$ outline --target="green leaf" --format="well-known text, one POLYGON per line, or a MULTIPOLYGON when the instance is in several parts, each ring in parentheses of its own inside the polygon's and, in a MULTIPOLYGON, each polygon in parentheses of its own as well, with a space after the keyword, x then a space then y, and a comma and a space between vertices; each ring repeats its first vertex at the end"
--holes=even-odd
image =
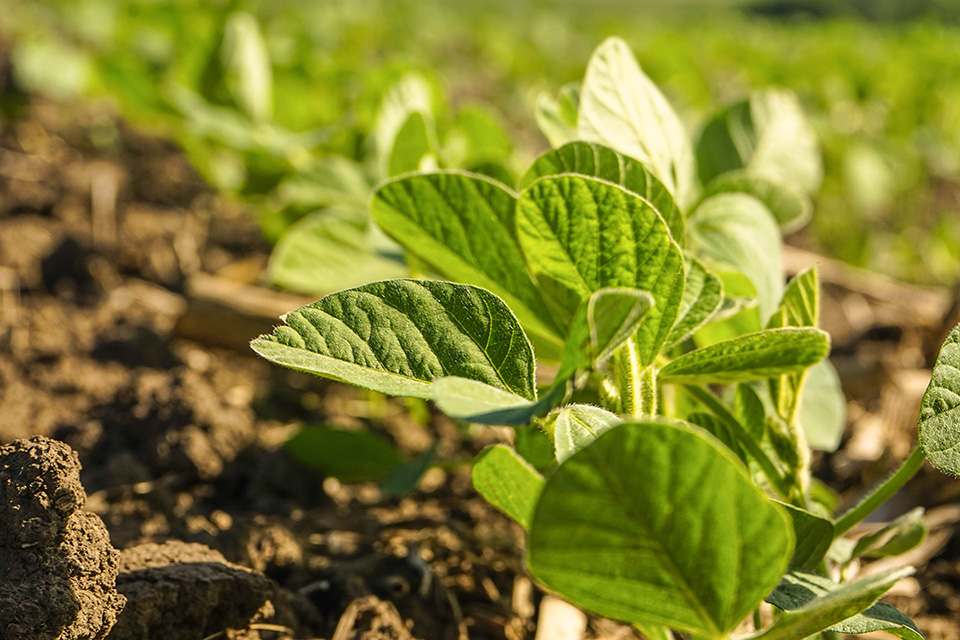
POLYGON ((875 532, 865 535, 858 540, 853 548, 852 557, 877 558, 900 555, 920 544, 925 538, 927 534, 927 529, 923 516, 925 510, 921 507, 917 507, 902 515, 875 532))
POLYGON ((489 502, 503 511, 526 529, 529 528, 536 504, 544 484, 543 477, 526 461, 518 455, 516 451, 505 445, 492 445, 481 451, 474 462, 471 473, 473 484, 477 491, 489 502))
POLYGON ((822 576, 800 572, 792 572, 786 575, 776 588, 767 598, 768 602, 787 612, 762 634, 755 636, 756 640, 793 640, 806 637, 827 629, 843 633, 860 633, 869 630, 884 630, 902 638, 923 640, 910 619, 887 605, 871 605, 900 579, 913 574, 913 568, 906 567, 887 571, 862 578, 853 582, 839 585, 822 576), (901 617, 900 621, 885 620, 892 617, 901 617), (898 616, 890 616, 891 608, 898 616))
POLYGON ((839 376, 829 359, 824 359, 807 370, 806 377, 800 399, 798 418, 804 433, 807 444, 811 449, 829 452, 836 451, 840 444, 846 422, 846 401, 839 376))
POLYGON ((790 570, 813 571, 818 569, 831 545, 834 537, 834 528, 831 521, 795 506, 781 503, 791 517, 795 534, 796 546, 790 564, 790 570))
POLYGON ((581 404, 570 404, 547 416, 547 426, 552 425, 557 458, 558 462, 562 462, 593 441, 600 435, 615 426, 622 423, 623 419, 619 416, 599 407, 581 404))
POLYGON ((431 380, 452 375, 472 379, 532 400, 536 399, 533 349, 514 316, 502 301, 489 292, 473 286, 434 281, 388 280, 338 292, 284 315, 285 325, 252 341, 250 346, 260 355, 277 364, 392 395, 429 398, 431 380))
MULTIPOLYGON (((779 307, 770 318, 767 324, 767 329, 785 327, 814 327, 818 325, 820 308, 819 297, 820 288, 817 268, 814 266, 798 274, 790 283, 785 291, 779 307)), ((771 397, 779 416, 790 423, 795 423, 797 410, 800 403, 806 377, 806 370, 771 378, 768 382, 771 397)))
POLYGON ((687 132, 669 103, 653 82, 642 72, 627 44, 619 38, 608 38, 594 52, 589 62, 581 90, 578 125, 579 138, 591 142, 598 142, 638 160, 650 169, 672 193, 681 207, 691 202, 695 187, 695 170, 692 146, 687 132))
POLYGON ((435 379, 431 386, 431 397, 441 411, 453 418, 476 423, 498 425, 523 425, 528 423, 534 415, 546 412, 549 408, 514 393, 497 388, 476 380, 450 376, 435 379))
POLYGON ((704 199, 687 221, 687 236, 691 249, 710 266, 722 271, 722 267, 732 268, 746 276, 755 288, 761 316, 763 323, 770 316, 781 299, 784 289, 781 262, 781 234, 772 215, 762 203, 754 197, 744 194, 723 193, 704 199))
POLYGON ((753 196, 762 202, 774 216, 784 234, 796 231, 806 225, 812 214, 812 201, 802 190, 761 175, 752 174, 744 170, 733 170, 721 174, 712 180, 705 188, 702 197, 706 198, 721 193, 742 193, 753 196))
POLYGON ((504 160, 512 153, 513 143, 494 113, 480 105, 472 105, 461 108, 457 113, 451 130, 447 135, 447 139, 444 146, 444 158, 453 166, 464 167, 487 163, 496 163, 504 160))
POLYGON ((459 172, 409 175, 386 182, 376 190, 373 203, 373 216, 378 225, 406 249, 447 278, 484 287, 504 299, 537 342, 541 357, 558 356, 562 345, 559 327, 527 269, 515 232, 516 202, 514 194, 504 186, 485 177, 459 172))
POLYGON ((235 103, 252 119, 256 121, 268 120, 272 117, 273 105, 272 97, 273 81, 271 64, 265 40, 255 16, 245 11, 236 11, 228 17, 225 24, 221 55, 225 76, 225 81, 235 103))
POLYGON ((539 425, 530 425, 517 427, 514 431, 515 435, 515 449, 520 456, 541 473, 545 472, 555 464, 555 448, 551 437, 544 432, 539 425))
MULTIPOLYGON (((424 128, 433 126, 432 90, 426 79, 416 72, 407 74, 385 91, 371 136, 378 165, 379 174, 384 177, 391 175, 390 171, 391 157, 398 135, 408 122, 412 114, 419 114, 424 128)), ((434 141, 435 135, 430 131, 427 135, 434 141)))
POLYGON ((577 139, 577 125, 580 97, 580 83, 569 83, 561 88, 556 98, 546 93, 542 93, 538 96, 535 111, 535 115, 538 127, 553 147, 558 147, 577 139))
POLYGON ((521 194, 517 209, 517 226, 519 241, 531 269, 546 299, 552 302, 566 324, 570 323, 581 302, 597 290, 608 287, 631 288, 648 291, 656 302, 637 332, 637 343, 643 365, 650 365, 659 353, 675 320, 683 291, 683 260, 679 247, 672 238, 662 218, 647 202, 619 186, 593 178, 571 175, 540 178, 521 194))
POLYGON ((435 167, 435 142, 430 123, 422 113, 416 112, 410 114, 398 131, 395 136, 387 158, 387 176, 393 177, 402 174, 419 170, 427 158, 432 158, 435 167))
POLYGON ((942 346, 934 367, 931 380, 922 398, 919 426, 919 440, 928 460, 941 471, 960 476, 960 325, 949 333, 942 346))
POLYGON ((266 281, 272 285, 306 294, 326 294, 337 288, 356 286, 378 280, 403 277, 410 272, 400 255, 386 255, 376 251, 365 217, 334 211, 324 211, 307 217, 293 225, 281 238, 271 254, 265 276, 266 281))
POLYGON ((819 300, 820 286, 817 266, 813 266, 799 273, 791 280, 784 293, 781 301, 779 310, 783 311, 782 315, 772 317, 766 328, 774 328, 790 326, 795 327, 816 327, 819 323, 820 304, 819 300))
POLYGON ((576 369, 588 367, 607 359, 629 339, 634 335, 654 304, 654 299, 649 293, 634 289, 604 288, 594 292, 580 305, 569 332, 557 378, 561 380, 573 375, 576 369))
POLYGON ((829 335, 820 330, 812 328, 784 328, 766 330, 746 335, 687 353, 669 363, 660 371, 659 378, 662 382, 706 384, 728 383, 759 379, 805 369, 822 360, 829 351, 829 335))
POLYGON ((745 169, 747 173, 767 177, 782 184, 795 185, 808 194, 816 193, 822 181, 823 169, 817 137, 807 120, 795 95, 788 90, 771 88, 752 93, 749 101, 740 102, 716 114, 704 128, 697 144, 697 168, 702 183, 708 184, 719 175, 732 170, 745 169))
POLYGON ((720 310, 724 304, 724 294, 722 282, 716 275, 709 271, 698 261, 688 256, 685 260, 685 282, 683 296, 677 318, 667 339, 667 346, 673 346, 692 336, 696 331, 709 322, 720 310))
POLYGON ((748 384, 737 384, 734 397, 734 413, 739 423, 744 426, 744 431, 755 441, 759 443, 762 439, 765 431, 766 417, 763 402, 754 389, 748 384))
POLYGON ((345 483, 355 483, 380 480, 407 462, 392 444, 383 438, 367 431, 350 431, 318 426, 307 426, 300 430, 286 442, 285 447, 296 461, 327 476, 334 477, 345 483))
POLYGON ((638 161, 599 144, 575 141, 540 156, 521 178, 520 188, 525 189, 539 178, 566 173, 574 173, 598 178, 618 184, 648 201, 663 217, 676 241, 682 243, 684 224, 683 217, 675 202, 671 193, 659 180, 638 161))
POLYGON ((528 540, 528 565, 534 578, 583 608, 598 614, 646 626, 660 625, 713 638, 723 637, 754 609, 781 577, 792 553, 793 539, 789 517, 754 485, 742 464, 719 443, 682 425, 646 421, 614 427, 565 461, 547 480, 533 517, 528 540))

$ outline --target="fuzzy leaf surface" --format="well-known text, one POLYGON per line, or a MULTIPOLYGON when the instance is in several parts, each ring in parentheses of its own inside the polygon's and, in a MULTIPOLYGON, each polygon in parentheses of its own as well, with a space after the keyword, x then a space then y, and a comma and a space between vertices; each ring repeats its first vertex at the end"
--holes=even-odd
POLYGON ((793 534, 788 516, 753 484, 744 466, 721 444, 685 425, 660 422, 627 423, 613 428, 567 459, 547 480, 534 515, 528 540, 528 563, 533 577, 568 599, 594 613, 647 626, 660 625, 710 638, 725 637, 771 590, 785 570, 793 549, 793 534))
POLYGON ((387 182, 376 190, 372 207, 374 219, 383 230, 405 248, 449 279, 481 286, 502 297, 532 335, 549 343, 559 352, 561 343, 560 332, 549 307, 531 278, 515 233, 515 195, 507 187, 483 176, 458 172, 407 175, 387 182))
POLYGON ((689 203, 695 188, 695 165, 692 145, 688 134, 676 113, 659 89, 641 69, 627 44, 619 38, 608 38, 594 52, 589 62, 581 90, 578 126, 579 137, 584 140, 603 144, 639 161, 651 169, 682 206, 689 203))
POLYGON ((621 417, 602 408, 590 405, 578 404, 571 404, 562 407, 556 412, 547 417, 552 421, 557 460, 562 462, 592 442, 600 435, 624 421, 621 417))
POLYGON ((682 242, 684 223, 682 215, 670 191, 649 171, 638 161, 599 144, 575 141, 548 152, 537 159, 520 180, 521 189, 527 188, 536 180, 542 177, 567 173, 572 173, 595 177, 620 185, 648 201, 663 217, 676 241, 682 242))
POLYGON ((520 244, 541 290, 568 325, 582 302, 594 292, 607 287, 631 288, 650 292, 656 305, 649 311, 636 336, 639 351, 644 364, 652 363, 664 344, 676 317, 683 290, 683 258, 663 219, 649 203, 618 185, 574 174, 540 178, 521 194, 517 210, 517 231, 520 244))
POLYGON ((819 575, 795 571, 786 575, 765 600, 787 612, 776 623, 756 638, 760 640, 790 640, 807 637, 827 629, 842 633, 864 633, 869 631, 882 630, 908 640, 922 640, 922 636, 909 618, 889 605, 873 603, 899 580, 913 573, 913 568, 895 569, 872 575, 841 585, 819 575))
POLYGON ((526 529, 529 528, 536 504, 544 484, 543 477, 515 451, 506 445, 493 445, 484 449, 475 459, 471 472, 471 476, 474 487, 489 502, 503 511, 526 529))
POLYGON ((335 293, 284 315, 285 325, 250 342, 254 352, 277 364, 392 395, 430 398, 430 382, 438 377, 455 376, 468 378, 534 401, 536 397, 534 374, 535 365, 532 347, 511 310, 496 296, 478 287, 443 282, 400 279, 377 282, 335 293))
POLYGON ((829 351, 829 335, 820 330, 812 328, 784 328, 766 330, 742 336, 684 354, 666 365, 659 373, 660 381, 673 383, 716 384, 738 382, 765 378, 802 370, 815 364, 824 358, 829 351))
POLYGON ((932 373, 932 378, 922 398, 919 428, 919 440, 928 460, 935 466, 945 472, 955 475, 960 475, 960 325, 952 330, 943 343, 932 373))

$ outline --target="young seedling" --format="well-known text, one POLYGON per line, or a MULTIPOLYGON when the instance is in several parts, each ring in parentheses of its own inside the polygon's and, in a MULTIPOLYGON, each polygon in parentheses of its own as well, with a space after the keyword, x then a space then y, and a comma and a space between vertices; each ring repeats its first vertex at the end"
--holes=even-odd
POLYGON ((283 325, 251 342, 254 350, 272 362, 386 394, 429 399, 452 418, 518 427, 517 446, 495 445, 479 454, 472 475, 477 490, 527 529, 528 570, 544 587, 595 613, 630 622, 650 637, 797 639, 829 630, 850 633, 884 630, 905 639, 922 637, 909 618, 876 600, 911 569, 903 568, 837 584, 830 569, 863 554, 901 551, 911 544, 906 526, 870 543, 847 543, 841 536, 910 479, 927 455, 946 471, 960 472, 954 450, 960 438, 951 417, 960 397, 960 330, 948 338, 922 406, 921 445, 900 471, 856 507, 835 520, 826 493, 809 474, 809 439, 830 443, 842 419, 828 400, 839 395, 835 376, 825 363, 830 337, 819 329, 819 284, 815 268, 799 274, 785 288, 780 263, 780 229, 803 218, 820 173, 808 127, 790 94, 766 92, 735 110, 739 141, 735 158, 721 153, 734 116, 713 120, 701 137, 697 154, 667 100, 642 72, 624 43, 611 38, 596 50, 582 85, 555 102, 542 99, 540 119, 552 136, 570 140, 536 160, 515 188, 485 176, 455 170, 406 174, 383 183, 374 194, 373 217, 379 226, 414 257, 451 281, 393 279, 341 291, 286 314, 283 325), (555 364, 555 381, 543 390, 536 385, 536 359, 555 364), (555 455, 545 461, 530 445, 539 440, 551 443, 555 455), (775 608, 773 622, 765 625, 758 611, 765 600, 775 608))

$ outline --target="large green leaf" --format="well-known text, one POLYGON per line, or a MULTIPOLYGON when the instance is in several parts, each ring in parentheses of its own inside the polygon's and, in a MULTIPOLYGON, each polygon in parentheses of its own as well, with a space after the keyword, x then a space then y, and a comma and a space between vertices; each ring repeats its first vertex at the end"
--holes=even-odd
POLYGON ((672 346, 690 337, 719 311, 724 303, 724 294, 722 282, 717 276, 708 270, 697 260, 687 256, 685 260, 685 282, 683 296, 676 321, 667 339, 667 345, 672 346))
POLYGON ((749 101, 740 102, 716 114, 703 130, 697 144, 697 162, 700 179, 707 184, 722 173, 732 170, 745 169, 748 173, 767 177, 779 183, 797 186, 810 195, 818 191, 823 175, 823 169, 817 137, 807 120, 795 95, 791 91, 780 89, 764 89, 751 95, 749 101))
POLYGON ((581 90, 579 110, 578 131, 580 139, 592 142, 598 142, 638 160, 650 169, 672 193, 681 206, 689 204, 696 188, 693 150, 687 131, 666 99, 656 86, 641 70, 627 44, 619 38, 608 38, 594 52, 589 62, 581 90))
POLYGON ((744 467, 727 449, 709 437, 680 424, 645 422, 615 426, 565 461, 547 481, 534 515, 528 540, 528 562, 532 575, 544 585, 586 609, 605 616, 646 625, 660 625, 710 638, 724 638, 772 589, 787 567, 794 544, 789 517, 754 485, 744 467))
POLYGON ((376 190, 373 205, 373 216, 378 225, 411 253, 430 265, 446 278, 487 288, 505 300, 537 342, 541 357, 558 356, 561 342, 559 329, 548 306, 530 276, 515 234, 515 195, 506 187, 485 177, 461 172, 437 173, 409 175, 386 182, 376 190), (544 345, 553 345, 552 355, 544 345))
POLYGON ((755 636, 756 640, 793 640, 806 637, 827 629, 842 633, 864 633, 870 631, 882 630, 907 640, 922 640, 922 636, 909 618, 889 605, 872 604, 900 579, 913 573, 913 569, 907 567, 870 575, 850 583, 839 585, 822 576, 800 572, 789 572, 766 600, 787 612, 762 634, 755 636))
POLYGON ((525 528, 529 528, 537 500, 542 490, 544 482, 543 477, 526 461, 512 449, 504 445, 493 445, 486 448, 476 457, 471 472, 474 487, 486 500, 506 513, 525 528))
POLYGON ((784 289, 781 262, 781 233, 771 213, 760 201, 749 195, 737 193, 720 193, 702 201, 688 219, 687 232, 690 248, 710 266, 731 268, 745 275, 755 287, 762 323, 766 321, 779 303, 784 289))
POLYGON ((536 180, 542 177, 567 173, 573 173, 600 178, 620 185, 647 200, 664 218, 675 240, 682 243, 684 223, 682 215, 670 191, 649 171, 638 161, 599 144, 575 141, 540 156, 522 177, 520 183, 521 189, 527 188, 536 180))
POLYGON ((662 382, 708 384, 737 382, 765 378, 802 370, 817 363, 827 355, 830 344, 828 334, 818 329, 810 328, 771 329, 749 334, 687 353, 669 363, 660 371, 659 378, 662 382))
POLYGON ((375 250, 366 214, 362 216, 345 214, 335 211, 324 211, 307 217, 293 225, 282 237, 271 254, 265 278, 272 285, 307 294, 324 294, 340 288, 356 286, 378 280, 403 277, 410 272, 400 255, 385 255, 375 250))
POLYGON ((629 339, 633 336, 654 305, 653 297, 649 293, 635 289, 603 288, 595 292, 582 302, 574 318, 566 342, 557 379, 561 380, 572 375, 576 369, 589 367, 607 359, 629 339))
POLYGON ((683 290, 683 261, 679 246, 672 238, 663 219, 649 203, 621 187, 598 179, 572 175, 540 178, 523 192, 517 206, 517 229, 520 245, 544 295, 569 324, 582 301, 599 289, 610 287, 632 288, 647 291, 654 297, 655 305, 637 332, 637 344, 643 364, 651 364, 659 353, 675 321, 683 290))
POLYGON ((602 408, 590 405, 578 404, 570 404, 564 406, 547 417, 547 424, 552 425, 557 461, 562 462, 592 442, 600 435, 624 421, 621 417, 602 408))
POLYGON ((535 364, 532 347, 512 313, 495 295, 477 287, 443 282, 400 279, 377 282, 332 294, 283 316, 286 325, 252 341, 251 347, 260 355, 277 364, 392 395, 430 398, 430 381, 443 376, 457 376, 475 380, 531 400, 536 398, 534 375, 535 364))
POLYGON ((928 460, 936 467, 948 473, 960 476, 960 325, 951 331, 942 346, 934 367, 931 380, 922 398, 919 428, 919 440, 928 460))

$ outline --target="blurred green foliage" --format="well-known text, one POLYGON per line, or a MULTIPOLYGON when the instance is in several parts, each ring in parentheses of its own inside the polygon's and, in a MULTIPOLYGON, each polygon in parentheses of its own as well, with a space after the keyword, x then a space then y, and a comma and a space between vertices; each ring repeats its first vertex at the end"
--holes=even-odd
MULTIPOLYGON (((427 88, 429 108, 420 107, 423 124, 405 122, 404 157, 499 173, 514 171, 548 146, 533 121, 537 96, 581 77, 584 61, 603 36, 620 35, 629 42, 646 72, 666 90, 693 131, 719 106, 744 99, 751 89, 783 85, 798 93, 823 142, 825 178, 810 226, 795 241, 854 263, 912 280, 933 283, 953 282, 960 253, 960 55, 960 30, 952 3, 933 0, 911 3, 729 1, 653 3, 642 12, 623 0, 589 4, 560 0, 541 2, 405 0, 274 0, 5 0, 1 28, 10 40, 18 85, 63 99, 81 96, 110 96, 133 123, 176 140, 213 186, 252 202, 272 240, 303 215, 334 206, 359 210, 364 192, 391 171, 391 159, 376 135, 388 92, 413 71, 427 88)), ((395 159, 392 169, 412 168, 395 159)))

